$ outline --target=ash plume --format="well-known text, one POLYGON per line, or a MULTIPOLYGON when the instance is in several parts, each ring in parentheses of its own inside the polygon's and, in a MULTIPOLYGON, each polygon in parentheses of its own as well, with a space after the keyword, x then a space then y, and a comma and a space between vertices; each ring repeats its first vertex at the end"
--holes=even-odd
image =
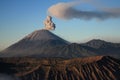
POLYGON ((45 29, 48 30, 55 30, 55 25, 52 20, 52 17, 51 16, 47 16, 46 20, 44 21, 45 29))
POLYGON ((105 8, 107 9, 102 8, 101 10, 99 7, 97 11, 86 11, 78 10, 74 8, 75 6, 81 4, 81 2, 69 2, 67 3, 60 3, 53 5, 52 6, 48 8, 48 14, 57 18, 58 18, 62 19, 67 20, 75 18, 89 20, 89 19, 93 19, 93 18, 102 20, 110 18, 116 18, 120 17, 120 8, 105 8))

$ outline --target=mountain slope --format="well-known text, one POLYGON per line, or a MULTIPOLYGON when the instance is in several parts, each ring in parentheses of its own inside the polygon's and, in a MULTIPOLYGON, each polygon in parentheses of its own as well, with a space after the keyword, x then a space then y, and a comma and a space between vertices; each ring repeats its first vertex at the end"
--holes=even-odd
POLYGON ((93 56, 95 57, 77 58, 70 59, 52 58, 41 59, 33 58, 29 58, 25 57, 19 58, 0 58, 0 64, 3 64, 0 67, 0 72, 6 74, 14 75, 22 80, 120 80, 120 60, 107 56, 93 56), (4 69, 2 68, 5 67, 4 69))

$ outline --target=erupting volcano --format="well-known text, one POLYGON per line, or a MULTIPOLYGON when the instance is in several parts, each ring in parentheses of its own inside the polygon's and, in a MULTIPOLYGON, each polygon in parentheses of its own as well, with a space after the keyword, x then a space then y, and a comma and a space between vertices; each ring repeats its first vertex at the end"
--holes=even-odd
POLYGON ((119 52, 120 54, 120 44, 118 43, 112 43, 100 40, 92 40, 86 43, 79 44, 77 43, 69 43, 71 42, 65 40, 51 32, 50 30, 55 30, 55 25, 52 20, 52 16, 47 16, 46 20, 44 21, 45 27, 44 29, 38 30, 37 30, 26 36, 21 40, 7 48, 0 53, 0 72, 2 76, 2 78, 0 75, 0 79, 6 79, 10 77, 11 79, 14 78, 22 80, 119 80, 120 78, 120 60, 110 57, 111 56, 117 57, 118 58, 120 57, 119 52), (90 56, 95 56, 93 57, 90 56), (82 57, 87 57, 85 58, 82 57))

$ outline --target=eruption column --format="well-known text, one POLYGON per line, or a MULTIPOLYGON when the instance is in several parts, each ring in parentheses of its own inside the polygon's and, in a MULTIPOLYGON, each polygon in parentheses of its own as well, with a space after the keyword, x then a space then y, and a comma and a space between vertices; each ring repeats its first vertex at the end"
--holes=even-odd
POLYGON ((45 29, 48 30, 55 30, 55 25, 52 20, 52 17, 51 16, 47 16, 46 20, 44 21, 45 29))

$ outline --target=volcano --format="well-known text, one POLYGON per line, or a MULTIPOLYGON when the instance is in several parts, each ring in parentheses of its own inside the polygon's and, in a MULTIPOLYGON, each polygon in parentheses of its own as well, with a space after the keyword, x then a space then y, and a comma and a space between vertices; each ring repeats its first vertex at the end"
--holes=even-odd
POLYGON ((33 56, 46 57, 50 57, 48 56, 54 57, 55 54, 54 53, 55 48, 60 46, 64 46, 68 44, 69 44, 69 42, 57 36, 51 32, 47 30, 41 29, 43 30, 37 30, 33 32, 27 36, 23 38, 23 39, 12 45, 3 51, 1 52, 4 53, 0 55, 3 57, 16 57, 20 56, 18 57, 25 56, 33 56))

